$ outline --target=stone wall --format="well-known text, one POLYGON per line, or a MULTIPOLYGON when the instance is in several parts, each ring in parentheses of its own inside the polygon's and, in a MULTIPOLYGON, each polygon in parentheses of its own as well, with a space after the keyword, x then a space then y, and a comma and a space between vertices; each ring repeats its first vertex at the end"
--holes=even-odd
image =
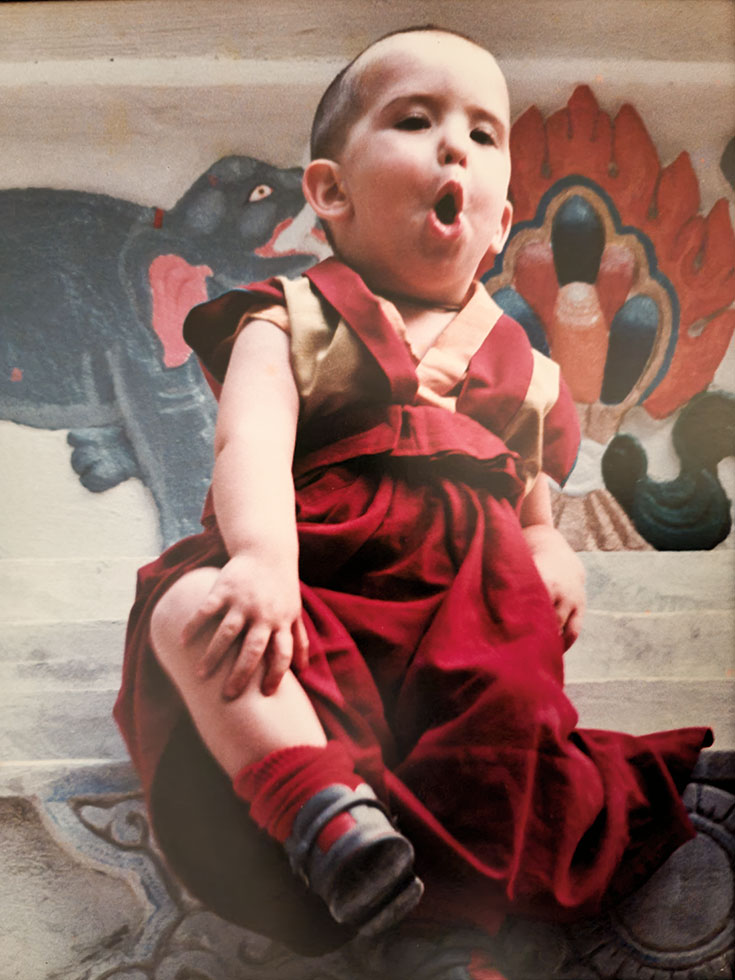
MULTIPOLYGON (((0 4, 0 191, 32 187, 107 195, 163 222, 188 189, 219 159, 237 154, 285 170, 303 164, 310 116, 319 93, 333 72, 375 35, 406 24, 435 21, 469 33, 496 51, 509 81, 515 120, 535 105, 545 119, 566 106, 579 85, 588 86, 601 112, 614 119, 627 101, 639 114, 665 168, 687 150, 705 216, 721 198, 734 202, 722 156, 733 134, 735 12, 728 0, 549 0, 355 3, 348 0, 198 3, 193 0, 68 0, 0 4)), ((147 472, 88 488, 70 463, 69 431, 79 431, 80 421, 61 424, 57 409, 38 395, 36 412, 20 422, 6 403, 0 416, 0 495, 6 504, 0 526, 0 715, 0 914, 3 953, 0 974, 8 980, 201 977, 281 978, 358 977, 352 954, 307 966, 254 936, 241 934, 198 909, 171 878, 149 838, 133 773, 109 715, 119 677, 122 636, 136 568, 162 545, 159 486, 147 472)), ((568 655, 568 681, 583 724, 637 731, 691 724, 714 724, 720 749, 735 749, 735 624, 733 535, 709 552, 655 551, 628 529, 618 552, 587 551, 591 607, 584 636, 568 655)), ((560 953, 553 968, 571 978, 711 978, 729 976, 733 945, 726 907, 732 835, 720 785, 699 804, 704 849, 719 840, 704 879, 682 877, 715 895, 709 916, 687 925, 691 955, 651 927, 631 939, 624 915, 570 935, 544 934, 540 947, 560 953)), ((658 423, 640 413, 633 431, 645 441, 653 480, 671 480, 679 470, 669 437, 678 412, 658 423)), ((717 363, 710 389, 735 392, 733 344, 717 363)), ((735 496, 735 465, 725 452, 716 469, 730 502, 735 496)), ((38 243, 39 256, 50 254, 63 229, 52 222, 38 243)), ((52 340, 31 321, 31 348, 40 350, 52 340)), ((628 913, 650 923, 655 918, 655 888, 647 910, 628 913)), ((310 229, 294 225, 292 243, 303 248, 310 229)), ((7 265, 0 270, 1 295, 14 288, 7 265)), ((130 459, 117 441, 118 478, 130 459)), ((123 252, 111 255, 105 276, 121 267, 123 252)), ((619 511, 606 509, 605 520, 620 523, 619 511)), ((105 330, 102 320, 88 324, 91 331, 105 330)), ((19 365, 1 364, 8 376, 19 365)))

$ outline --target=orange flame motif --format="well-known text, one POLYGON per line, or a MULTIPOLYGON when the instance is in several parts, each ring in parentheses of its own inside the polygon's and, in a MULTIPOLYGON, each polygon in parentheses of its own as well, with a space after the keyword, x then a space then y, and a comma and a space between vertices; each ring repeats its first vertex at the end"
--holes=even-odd
POLYGON ((543 323, 553 356, 559 361, 577 401, 589 405, 599 399, 608 351, 611 323, 622 302, 633 295, 647 295, 658 311, 655 338, 639 381, 613 414, 617 420, 628 405, 641 400, 651 416, 663 419, 710 385, 735 330, 735 238, 726 199, 719 199, 706 216, 700 214, 699 184, 686 151, 664 168, 641 117, 629 103, 621 107, 614 119, 600 109, 589 86, 578 86, 565 108, 544 119, 538 107, 530 107, 515 123, 510 134, 513 171, 511 186, 515 224, 533 226, 520 243, 509 242, 502 272, 487 280, 491 293, 507 283, 526 299, 543 323), (574 188, 575 176, 607 226, 595 281, 562 283, 556 280, 549 224, 558 183, 560 199, 574 188), (590 188, 596 186, 613 205, 620 220, 617 228, 602 213, 590 188), (653 250, 655 268, 671 287, 668 294, 650 273, 642 241, 653 250), (539 206, 547 198, 546 231, 538 223, 539 206))

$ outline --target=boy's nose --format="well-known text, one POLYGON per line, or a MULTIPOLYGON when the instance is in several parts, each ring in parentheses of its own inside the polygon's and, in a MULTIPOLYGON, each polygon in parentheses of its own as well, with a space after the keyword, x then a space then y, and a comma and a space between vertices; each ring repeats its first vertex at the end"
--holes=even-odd
POLYGON ((466 163, 467 154, 465 142, 460 134, 449 131, 444 134, 439 150, 439 156, 440 162, 444 165, 449 165, 456 164, 464 166, 466 163))
POLYGON ((458 164, 464 166, 466 161, 466 156, 463 152, 456 150, 447 150, 443 155, 442 161, 445 165, 458 164))

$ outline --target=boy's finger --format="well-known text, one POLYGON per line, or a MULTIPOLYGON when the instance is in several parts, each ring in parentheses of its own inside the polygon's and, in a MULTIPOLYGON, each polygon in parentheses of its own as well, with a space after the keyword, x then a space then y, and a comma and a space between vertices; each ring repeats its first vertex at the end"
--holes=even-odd
POLYGON ((191 617, 182 630, 182 637, 185 643, 193 641, 201 630, 207 626, 211 625, 211 620, 222 610, 224 603, 224 599, 215 595, 214 593, 210 593, 198 609, 194 611, 191 617))
POLYGON ((284 675, 292 662, 293 652, 293 637, 290 629, 276 631, 271 637, 267 657, 267 665, 261 688, 264 695, 269 696, 275 693, 284 675))
POLYGON ((563 631, 571 611, 571 607, 564 597, 560 595, 557 598, 554 605, 557 621, 560 631, 563 631))
POLYGON ((248 685, 269 643, 271 634, 269 627, 265 626, 253 626, 246 634, 223 689, 223 696, 228 699, 233 699, 239 696, 248 685))
POLYGON ((307 630, 300 616, 295 623, 292 631, 293 635, 293 660, 294 666, 298 669, 304 669, 308 666, 309 658, 309 647, 307 630))
POLYGON ((568 619, 563 630, 563 638, 566 651, 577 639, 580 633, 582 621, 582 611, 578 609, 574 609, 568 619))
POLYGON ((216 671, 224 657, 234 644, 244 627, 244 618, 241 613, 231 610, 224 618, 215 632, 206 650, 199 663, 197 673, 200 678, 205 679, 209 677, 216 671))

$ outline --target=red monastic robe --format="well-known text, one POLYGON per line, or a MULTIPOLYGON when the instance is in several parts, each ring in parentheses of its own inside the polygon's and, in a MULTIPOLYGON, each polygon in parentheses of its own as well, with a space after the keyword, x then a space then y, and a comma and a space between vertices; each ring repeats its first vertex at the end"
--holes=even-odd
MULTIPOLYGON (((346 744, 358 770, 387 803, 416 849, 416 866, 427 888, 415 916, 496 930, 507 911, 558 919, 588 914, 637 884, 694 832, 679 797, 702 746, 712 741, 707 728, 640 736, 576 729, 577 713, 563 692, 563 646, 552 605, 525 543, 518 517, 521 496, 540 468, 562 483, 573 464, 579 436, 574 405, 553 364, 532 350, 520 325, 499 312, 482 288, 436 343, 439 349, 417 364, 385 304, 370 293, 356 274, 332 258, 312 269, 296 285, 276 280, 234 292, 194 310, 187 322, 187 337, 213 376, 222 380, 234 333, 248 310, 284 304, 289 313, 294 368, 302 399, 294 467, 304 618, 310 642, 310 665, 298 675, 328 734, 346 744)), ((221 914, 305 952, 322 952, 348 937, 291 873, 278 846, 258 831, 194 732, 178 696, 156 662, 149 640, 150 612, 165 589, 187 570, 228 560, 211 506, 206 507, 203 532, 177 544, 141 572, 128 632, 123 686, 114 711, 145 789, 155 831, 171 863, 192 891, 221 914)))

